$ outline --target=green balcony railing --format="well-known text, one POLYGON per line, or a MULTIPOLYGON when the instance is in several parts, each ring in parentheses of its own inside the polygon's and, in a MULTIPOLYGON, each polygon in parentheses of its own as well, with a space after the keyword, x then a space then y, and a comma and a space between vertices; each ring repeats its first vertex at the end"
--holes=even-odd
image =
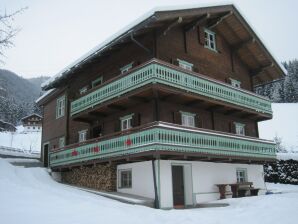
POLYGON ((122 156, 147 151, 169 151, 189 153, 197 153, 207 155, 229 156, 262 159, 275 159, 275 145, 273 142, 249 137, 243 137, 232 135, 226 135, 222 133, 207 131, 203 131, 199 129, 182 128, 162 122, 158 122, 149 127, 139 129, 131 133, 113 137, 105 140, 96 139, 95 141, 86 143, 82 145, 69 146, 65 149, 58 150, 50 153, 50 167, 61 166, 81 162, 86 162, 91 160, 122 156))
POLYGON ((128 74, 104 85, 86 95, 79 98, 71 103, 71 115, 73 115, 111 99, 117 97, 121 96, 121 95, 150 83, 158 83, 177 88, 197 94, 209 97, 221 101, 252 109, 258 112, 269 114, 272 114, 271 103, 268 99, 238 88, 235 88, 226 84, 203 77, 190 72, 180 70, 155 60, 153 60, 148 63, 139 67, 139 68, 132 71, 128 74))

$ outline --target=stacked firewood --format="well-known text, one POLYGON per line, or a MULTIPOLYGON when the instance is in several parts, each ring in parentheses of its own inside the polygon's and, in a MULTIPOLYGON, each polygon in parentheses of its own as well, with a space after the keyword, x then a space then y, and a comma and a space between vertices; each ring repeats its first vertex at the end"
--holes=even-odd
POLYGON ((66 183, 83 187, 91 188, 103 191, 116 191, 116 166, 107 164, 108 165, 97 165, 90 167, 85 167, 75 168, 70 171, 64 172, 61 173, 62 177, 62 181, 66 183))

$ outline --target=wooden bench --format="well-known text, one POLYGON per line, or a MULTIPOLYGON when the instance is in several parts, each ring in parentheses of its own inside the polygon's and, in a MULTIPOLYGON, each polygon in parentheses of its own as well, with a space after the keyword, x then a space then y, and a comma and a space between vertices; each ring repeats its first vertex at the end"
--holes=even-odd
POLYGON ((219 188, 220 198, 221 199, 225 199, 226 197, 226 186, 230 186, 231 188, 232 193, 232 197, 235 198, 249 196, 257 196, 260 189, 258 188, 254 188, 252 182, 242 182, 242 183, 224 184, 217 184, 215 185, 219 188), (247 193, 248 191, 248 195, 247 193))

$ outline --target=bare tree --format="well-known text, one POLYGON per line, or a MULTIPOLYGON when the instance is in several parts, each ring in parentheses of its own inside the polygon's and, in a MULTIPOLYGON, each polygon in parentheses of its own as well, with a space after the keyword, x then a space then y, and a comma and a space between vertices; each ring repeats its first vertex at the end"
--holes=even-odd
POLYGON ((20 29, 18 28, 16 28, 12 25, 15 17, 16 15, 22 13, 25 9, 26 11, 27 7, 23 8, 22 8, 12 13, 8 13, 7 15, 6 11, 2 16, 0 13, 0 62, 4 63, 3 62, 2 58, 4 57, 4 51, 5 49, 10 47, 14 45, 13 44, 12 40, 14 36, 18 33, 20 29))

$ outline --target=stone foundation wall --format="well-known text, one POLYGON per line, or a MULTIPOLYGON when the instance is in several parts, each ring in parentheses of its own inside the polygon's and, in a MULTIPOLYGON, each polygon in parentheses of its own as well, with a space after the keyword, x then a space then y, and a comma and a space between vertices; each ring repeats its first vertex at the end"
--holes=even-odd
POLYGON ((62 178, 62 182, 83 187, 91 188, 103 191, 116 191, 116 170, 117 170, 115 165, 111 165, 107 164, 109 165, 98 165, 90 167, 84 167, 72 169, 71 171, 63 172, 61 174, 62 178))

